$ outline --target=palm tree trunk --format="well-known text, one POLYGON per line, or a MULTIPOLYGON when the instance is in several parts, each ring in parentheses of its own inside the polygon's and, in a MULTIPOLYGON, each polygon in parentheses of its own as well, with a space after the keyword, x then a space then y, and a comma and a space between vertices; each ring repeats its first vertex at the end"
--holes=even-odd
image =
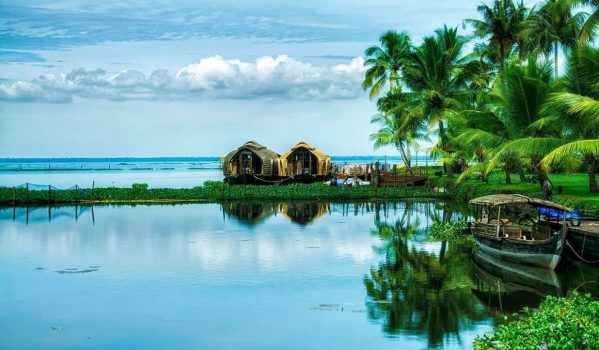
POLYGON ((399 148, 400 153, 405 166, 406 166, 406 168, 411 174, 411 161, 410 157, 407 153, 404 145, 402 144, 400 144, 398 148, 399 148))
POLYGON ((589 185, 589 189, 591 193, 599 193, 599 190, 596 177, 597 167, 597 159, 593 158, 589 161, 588 167, 589 185))
POLYGON ((526 178, 523 167, 522 168, 522 163, 518 160, 516 163, 516 170, 519 176, 520 180, 520 182, 526 182, 526 178))
POLYGON ((554 58, 555 74, 555 78, 558 78, 558 54, 559 44, 557 40, 554 43, 554 58))
MULTIPOLYGON (((441 149, 445 152, 447 151, 446 142, 445 132, 443 122, 441 119, 439 122, 439 135, 441 143, 441 149)), ((448 166, 447 164, 443 163, 445 173, 448 175, 452 175, 453 173, 451 166, 452 165, 448 166)))

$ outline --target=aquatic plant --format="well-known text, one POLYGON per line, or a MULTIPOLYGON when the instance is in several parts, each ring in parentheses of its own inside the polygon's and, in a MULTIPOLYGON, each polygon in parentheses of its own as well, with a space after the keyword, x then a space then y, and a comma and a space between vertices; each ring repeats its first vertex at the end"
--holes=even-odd
POLYGON ((596 349, 599 344, 599 301, 593 300, 590 295, 580 296, 574 292, 570 297, 560 298, 550 296, 540 305, 538 310, 523 309, 521 313, 514 314, 514 319, 510 322, 496 327, 495 332, 476 338, 474 348, 478 350, 509 349, 596 349))

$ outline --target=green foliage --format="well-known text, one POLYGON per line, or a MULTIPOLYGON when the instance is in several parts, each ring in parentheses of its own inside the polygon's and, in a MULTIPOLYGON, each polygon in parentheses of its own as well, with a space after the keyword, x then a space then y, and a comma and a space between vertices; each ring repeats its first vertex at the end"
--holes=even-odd
POLYGON ((516 314, 511 322, 498 326, 493 334, 486 335, 475 340, 474 348, 478 350, 505 349, 595 349, 599 342, 599 301, 593 300, 590 295, 580 296, 576 293, 566 298, 559 298, 550 296, 542 303, 536 312, 525 308, 520 314, 516 314))
POLYGON ((136 183, 132 184, 132 189, 141 191, 149 189, 148 188, 148 184, 144 183, 136 183))
POLYGON ((468 227, 467 223, 464 221, 454 221, 452 222, 435 222, 431 227, 429 233, 431 238, 437 241, 453 241, 459 239, 463 239, 462 231, 468 227))
MULTIPOLYGON (((64 190, 58 191, 15 189, 15 204, 20 205, 58 203, 66 204, 71 203, 98 202, 104 203, 125 202, 216 202, 232 200, 287 200, 291 199, 324 200, 423 198, 436 198, 445 197, 445 194, 433 193, 429 187, 397 187, 377 188, 370 186, 363 186, 347 188, 334 187, 319 183, 313 184, 296 184, 280 186, 228 185, 218 182, 206 182, 203 186, 182 189, 164 188, 148 188, 142 184, 137 184, 129 188, 104 188, 64 190)), ((0 205, 13 205, 13 188, 0 187, 0 205)))

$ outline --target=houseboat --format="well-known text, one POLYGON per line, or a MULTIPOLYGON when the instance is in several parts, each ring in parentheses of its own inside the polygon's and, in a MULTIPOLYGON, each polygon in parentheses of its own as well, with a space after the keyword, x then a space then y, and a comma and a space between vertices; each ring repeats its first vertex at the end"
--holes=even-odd
POLYGON ((516 194, 500 194, 480 197, 470 201, 471 204, 476 206, 476 220, 472 222, 470 228, 478 249, 485 254, 504 260, 537 267, 553 270, 560 261, 565 243, 568 226, 565 220, 565 213, 571 209, 549 201, 516 194), (548 209, 555 210, 558 214, 554 220, 541 214, 548 209))
POLYGON ((308 183, 319 181, 323 181, 328 179, 331 171, 331 161, 329 156, 303 141, 298 143, 289 150, 281 155, 280 160, 281 164, 280 175, 283 178, 292 178, 293 182, 308 183))
POLYGON ((279 180, 279 171, 280 167, 279 154, 254 141, 249 141, 227 154, 224 158, 222 167, 225 181, 230 184, 267 184, 274 183, 279 180))

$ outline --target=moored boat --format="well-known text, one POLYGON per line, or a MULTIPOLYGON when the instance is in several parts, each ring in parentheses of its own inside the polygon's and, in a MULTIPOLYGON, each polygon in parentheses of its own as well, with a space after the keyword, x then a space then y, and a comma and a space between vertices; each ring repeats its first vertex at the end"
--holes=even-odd
POLYGON ((504 260, 552 270, 557 266, 561 258, 568 227, 565 222, 565 215, 558 215, 572 210, 553 202, 516 194, 501 194, 481 197, 471 200, 470 204, 476 205, 476 220, 472 222, 470 228, 478 249, 485 254, 504 260), (555 209, 558 213, 555 221, 548 219, 541 214, 542 208, 555 209))

